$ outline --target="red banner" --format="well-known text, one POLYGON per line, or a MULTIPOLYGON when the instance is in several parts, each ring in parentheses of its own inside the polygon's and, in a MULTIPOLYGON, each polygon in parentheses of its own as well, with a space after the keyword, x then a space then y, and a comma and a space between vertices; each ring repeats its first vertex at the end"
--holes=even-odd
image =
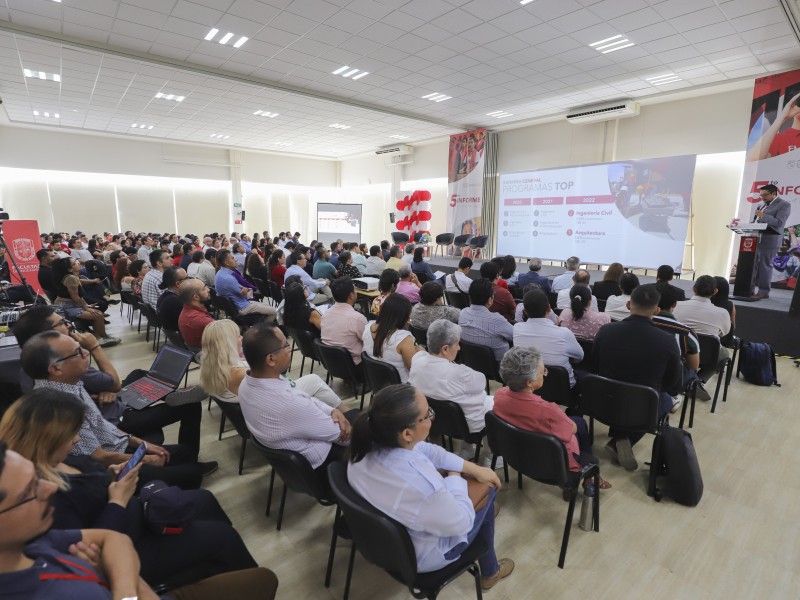
MULTIPOLYGON (((34 220, 8 220, 3 223, 3 233, 8 251, 12 254, 17 264, 27 281, 37 293, 44 294, 38 280, 39 261, 36 257, 37 250, 41 248, 41 241, 39 235, 38 222, 34 220)), ((9 266, 12 284, 21 284, 18 273, 9 258, 9 266)))

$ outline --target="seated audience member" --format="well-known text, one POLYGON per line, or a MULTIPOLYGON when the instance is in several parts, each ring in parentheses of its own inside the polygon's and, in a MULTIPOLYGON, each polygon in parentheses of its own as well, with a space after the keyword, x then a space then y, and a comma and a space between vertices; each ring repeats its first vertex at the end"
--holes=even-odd
MULTIPOLYGON (((34 380, 34 388, 52 388, 69 393, 81 400, 86 410, 78 444, 71 451, 78 456, 86 455, 106 466, 128 462, 133 450, 143 443, 142 439, 128 434, 104 418, 101 412, 84 387, 81 379, 88 367, 89 352, 73 339, 54 331, 46 331, 31 338, 22 349, 21 362, 25 373, 34 380)), ((182 423, 178 445, 162 447, 149 443, 142 473, 142 481, 160 479, 187 489, 199 487, 203 475, 212 473, 217 467, 217 462, 197 463, 197 454, 199 450, 199 409, 196 425, 191 427, 189 423, 182 423)), ((199 408, 199 403, 184 405, 193 408, 199 408)), ((124 419, 122 423, 127 429, 131 424, 124 419)))
POLYGON ((319 333, 321 326, 321 316, 318 310, 308 303, 309 292, 300 282, 293 282, 286 286, 284 290, 284 301, 282 314, 283 318, 283 324, 287 327, 296 329, 311 330, 319 333))
MULTIPOLYGON (((358 244, 354 242, 349 244, 349 251, 352 257, 352 265, 358 269, 359 273, 358 277, 365 276, 367 269, 367 258, 361 251, 358 244)), ((340 255, 340 273, 341 271, 342 259, 342 255, 340 255)), ((339 274, 344 275, 344 272, 339 274)))
POLYGON ((509 323, 513 323, 516 309, 516 302, 508 289, 504 288, 499 285, 499 268, 497 264, 488 260, 482 264, 480 268, 481 277, 486 279, 493 283, 494 299, 492 304, 489 309, 491 312, 499 314, 506 319, 509 323))
MULTIPOLYGON (((687 301, 678 303, 674 311, 674 315, 677 320, 689 326, 696 332, 721 338, 727 335, 731 328, 731 316, 726 309, 715 306, 710 300, 717 291, 715 278, 710 275, 704 275, 697 278, 694 283, 693 290, 694 295, 687 301)), ((727 351, 724 347, 720 349, 724 356, 728 356, 727 351)))
POLYGON ((180 266, 181 259, 183 258, 183 246, 179 244, 174 244, 171 249, 172 261, 173 266, 178 267, 180 266))
POLYGON ((87 250, 83 248, 80 238, 75 237, 70 242, 70 256, 78 261, 82 264, 89 260, 91 260, 94 258, 91 253, 87 250))
MULTIPOLYGON (((630 302, 630 316, 622 321, 602 327, 595 338, 593 350, 595 363, 601 376, 654 388, 660 395, 659 418, 673 410, 673 397, 682 390, 683 370, 679 352, 674 338, 653 324, 652 317, 658 312, 659 292, 654 284, 639 286, 632 291, 630 302)), ((612 439, 606 447, 613 459, 618 461, 626 470, 633 471, 639 467, 631 447, 643 437, 644 432, 624 431, 613 427, 608 430, 612 439)))
POLYGON ((121 251, 115 251, 112 255, 116 254, 116 257, 113 257, 112 270, 112 281, 116 289, 122 291, 131 291, 129 279, 127 286, 123 286, 122 280, 130 276, 128 266, 129 268, 129 261, 126 254, 121 251))
POLYGON ((246 279, 248 278, 259 279, 265 282, 269 280, 269 273, 266 266, 257 251, 253 251, 247 255, 245 263, 244 275, 246 279))
POLYGON ((151 268, 145 276, 142 282, 142 300, 154 309, 157 307, 158 300, 163 291, 159 286, 162 282, 164 270, 172 266, 170 255, 166 251, 158 249, 151 252, 149 258, 151 268))
POLYGON ((619 284, 620 277, 625 273, 622 263, 614 262, 608 268, 605 272, 601 281, 594 283, 592 290, 592 295, 599 300, 607 300, 608 297, 623 294, 619 284))
MULTIPOLYGON (((318 251, 318 257, 313 266, 313 277, 316 279, 326 279, 332 282, 338 275, 337 268, 330 262, 331 254, 328 250, 323 247, 318 251)), ((337 254, 337 259, 339 258, 337 254)))
MULTIPOLYGON (((552 435, 560 440, 566 447, 569 469, 576 476, 583 466, 590 464, 598 464, 598 460, 591 453, 591 441, 587 424, 581 416, 568 416, 555 404, 542 399, 535 392, 543 386, 547 371, 540 353, 534 348, 515 347, 507 352, 500 364, 500 374, 506 385, 495 393, 493 413, 512 425, 524 430, 552 435)), ((608 489, 613 486, 601 478, 600 489, 608 489)))
POLYGON ((426 397, 452 401, 460 405, 464 413, 471 433, 477 433, 485 428, 485 412, 492 410, 493 402, 492 396, 486 396, 486 376, 465 365, 453 362, 460 349, 461 328, 456 324, 442 318, 432 322, 427 331, 427 352, 417 352, 413 357, 408 383, 420 390, 426 397))
MULTIPOLYGON (((379 250, 380 256, 384 261, 388 261, 390 257, 390 244, 388 240, 382 240, 380 243, 379 250)), ((368 251, 364 254, 367 256, 371 255, 371 246, 368 251)))
POLYGON ((358 411, 348 411, 347 415, 310 395, 282 376, 291 366, 291 346, 278 327, 265 323, 258 323, 243 335, 243 352, 250 369, 239 386, 239 400, 246 423, 252 435, 261 443, 270 448, 297 451, 307 459, 323 483, 327 485, 327 465, 334 461, 345 461, 350 437, 350 423, 347 417, 353 418, 358 411))
POLYGON ((273 251, 268 259, 267 268, 270 274, 270 280, 282 287, 283 288, 286 270, 285 264, 286 262, 286 258, 283 250, 279 248, 273 251))
POLYGON ((397 270, 404 264, 402 260, 403 250, 399 245, 395 245, 390 248, 389 253, 389 258, 386 262, 386 268, 397 270))
POLYGON ((458 559, 469 543, 479 536, 491 549, 479 559, 482 590, 488 590, 514 570, 512 559, 497 560, 494 550, 495 493, 502 486, 495 472, 466 461, 436 445, 426 442, 434 415, 422 392, 409 385, 392 385, 381 390, 373 397, 367 413, 359 416, 353 428, 351 453, 347 474, 350 485, 371 505, 408 528, 414 547, 418 572, 425 573, 440 569, 458 559), (468 485, 466 477, 491 486, 488 501, 476 511, 468 493, 468 485))
POLYGON ((381 307, 386 298, 395 291, 399 282, 399 276, 398 272, 392 269, 386 269, 380 274, 378 287, 379 295, 373 299, 370 308, 370 313, 376 315, 380 314, 381 307))
POLYGON ((364 329, 362 337, 363 343, 363 351, 372 356, 390 364, 396 368, 400 376, 401 382, 407 382, 412 358, 416 352, 423 349, 416 347, 414 337, 406 328, 410 319, 411 309, 411 303, 407 298, 398 294, 391 294, 383 303, 381 310, 376 321, 368 322, 364 329))
MULTIPOLYGON (((98 600, 137 598, 151 600, 159 598, 140 577, 140 559, 129 536, 105 528, 60 530, 52 529, 54 496, 60 487, 39 475, 34 464, 0 442, 0 552, 6 558, 0 566, 0 588, 11 593, 11 597, 38 598, 76 598, 98 600), (36 493, 31 496, 29 491, 35 487, 36 493)), ((266 569, 258 568, 218 575, 187 586, 172 589, 164 600, 204 600, 228 595, 242 600, 270 600, 274 598, 278 583, 275 574, 266 569)))
POLYGON ((181 247, 182 251, 177 266, 179 266, 185 270, 188 270, 189 265, 193 262, 193 254, 195 250, 195 246, 191 242, 187 242, 182 245, 176 243, 176 248, 181 247))
POLYGON ((386 267, 386 263, 381 255, 381 248, 376 245, 370 246, 370 255, 367 261, 366 272, 366 276, 376 277, 380 277, 386 267))
MULTIPOLYGON (((515 312, 515 318, 514 322, 517 323, 524 322, 527 318, 524 312, 524 301, 517 304, 515 312)), ((523 298, 527 292, 535 290, 542 290, 542 288, 535 284, 529 284, 522 289, 523 298)), ((560 325, 560 320, 559 316, 555 314, 555 312, 551 310, 546 316, 557 325, 560 325)))
POLYGON ((434 281, 436 278, 427 261, 424 260, 425 247, 419 246, 414 251, 412 260, 410 266, 413 273, 418 277, 421 275, 427 276, 427 281, 434 281))
POLYGON ((551 289, 551 284, 548 278, 540 274, 542 264, 541 259, 535 257, 529 259, 528 264, 529 272, 520 274, 517 279, 517 285, 523 290, 529 285, 535 285, 545 293, 550 293, 551 289))
POLYGON ((202 335, 206 327, 214 322, 205 305, 210 300, 210 290, 200 279, 189 279, 180 286, 179 297, 183 304, 178 320, 178 328, 185 343, 190 349, 197 351, 201 348, 202 335))
POLYGON ((36 251, 36 257, 39 262, 39 270, 37 276, 40 286, 45 292, 51 302, 54 302, 58 294, 56 284, 53 273, 52 264, 58 258, 51 249, 43 248, 36 251))
POLYGON ((21 398, 5 414, 0 425, 0 437, 9 447, 34 464, 41 479, 59 487, 53 498, 53 527, 60 529, 106 528, 131 536, 142 563, 141 575, 144 580, 153 585, 169 582, 191 583, 208 576, 257 566, 226 514, 208 490, 187 490, 179 492, 179 501, 192 503, 195 511, 179 535, 163 535, 153 529, 141 518, 142 502, 135 493, 141 469, 139 465, 121 479, 116 479, 124 465, 113 465, 109 471, 86 456, 70 456, 71 447, 78 441, 85 410, 80 401, 71 394, 51 389, 38 389, 21 398))
POLYGON ((574 274, 578 269, 580 265, 580 259, 575 256, 571 256, 566 261, 566 272, 554 278, 551 283, 551 291, 557 293, 562 290, 571 288, 573 284, 573 278, 574 274))
MULTIPOLYGON (((656 280, 657 283, 666 283, 670 285, 675 273, 673 267, 669 265, 662 265, 657 269, 656 280)), ((677 286, 671 286, 675 288, 677 297, 679 302, 686 300, 685 291, 677 286)))
POLYGON ((571 306, 564 309, 559 316, 560 326, 569 329, 578 338, 590 340, 594 338, 600 327, 610 322, 610 317, 606 313, 591 310, 592 294, 589 288, 584 285, 577 284, 569 291, 571 306))
POLYGON ((261 314, 270 317, 275 317, 277 313, 277 308, 258 302, 249 299, 255 286, 242 279, 236 268, 236 260, 228 250, 221 250, 217 255, 217 260, 220 267, 215 278, 215 288, 218 295, 229 299, 240 313, 244 315, 253 314, 261 314))
POLYGON ((444 305, 443 301, 444 291, 441 285, 431 281, 428 281, 419 290, 420 303, 413 305, 410 324, 421 329, 427 329, 434 320, 441 319, 446 319, 456 324, 458 323, 460 312, 458 308, 444 305))
POLYGON ((617 296, 611 296, 607 298, 605 312, 612 320, 619 321, 628 317, 629 313, 628 304, 630 301, 633 290, 640 285, 638 278, 634 273, 626 273, 621 276, 619 281, 622 294, 617 296))
POLYGON ((561 290, 557 295, 557 308, 563 310, 571 306, 571 291, 575 286, 580 285, 589 289, 590 295, 590 301, 589 310, 596 310, 589 285, 590 283, 590 274, 587 270, 579 269, 573 274, 573 285, 568 288, 561 290))
POLYGON ((730 287, 726 278, 718 276, 714 276, 717 292, 711 298, 711 303, 715 306, 725 309, 730 316, 731 322, 731 327, 727 335, 721 337, 721 342, 723 346, 732 347, 736 323, 736 309, 734 304, 730 299, 730 287))
POLYGON ((142 285, 144 278, 150 270, 150 264, 138 258, 129 264, 129 270, 130 278, 123 278, 122 283, 123 288, 127 283, 134 294, 141 297, 142 289, 142 285))
POLYGON ((445 290, 452 293, 459 293, 468 294, 470 286, 473 281, 468 275, 473 265, 472 259, 468 257, 462 257, 459 262, 457 270, 445 277, 445 290))
MULTIPOLYGON (((338 269, 339 263, 339 254, 341 251, 341 241, 335 241, 330 244, 329 261, 335 270, 338 269)), ((334 278, 330 278, 331 280, 334 278)))
POLYGON ((238 394, 239 387, 247 371, 247 364, 242 355, 242 337, 238 327, 230 318, 210 323, 203 332, 201 345, 203 354, 200 371, 200 379, 201 385, 209 394, 227 402, 239 403, 238 394))
POLYGON ((78 277, 81 266, 77 260, 70 258, 61 258, 53 262, 53 276, 56 283, 56 296, 55 303, 70 320, 83 319, 90 323, 100 345, 106 347, 119 344, 121 339, 113 337, 107 335, 105 327, 105 316, 102 310, 90 307, 84 298, 83 288, 78 277))
POLYGON ((412 243, 407 243, 404 248, 404 253, 401 259, 404 263, 409 265, 414 261, 415 245, 412 243))
MULTIPOLYGON (((699 341, 691 327, 677 321, 674 316, 673 312, 678 302, 676 292, 677 288, 665 282, 655 284, 660 295, 659 304, 659 311, 652 319, 653 324, 673 336, 676 341, 683 365, 683 381, 682 388, 685 389, 689 383, 698 378, 696 373, 700 366, 699 341)), ((704 401, 712 399, 701 381, 698 380, 696 397, 704 401)), ((673 412, 680 403, 673 398, 673 412)))
POLYGON ((513 343, 515 347, 534 348, 539 351, 546 365, 551 366, 559 366, 565 368, 569 375, 570 386, 574 387, 576 383, 576 377, 570 361, 580 362, 584 356, 583 350, 570 330, 558 326, 549 319, 550 305, 546 294, 540 290, 534 290, 525 294, 523 301, 525 313, 528 317, 527 321, 515 324, 513 328, 513 343))
POLYGON ((315 305, 324 304, 328 303, 331 298, 331 294, 329 286, 330 282, 327 278, 323 279, 314 279, 304 270, 308 262, 308 256, 299 250, 294 252, 290 255, 293 263, 286 271, 285 276, 287 278, 296 275, 300 277, 303 284, 308 290, 309 294, 308 300, 315 305))
POLYGON ((357 278, 362 277, 362 274, 358 267, 354 265, 354 257, 356 256, 349 251, 343 251, 339 256, 338 277, 344 277, 357 278))
POLYGON ((187 275, 186 271, 178 267, 173 266, 165 270, 162 279, 162 283, 158 286, 163 292, 159 299, 156 307, 162 327, 167 330, 174 331, 179 331, 178 321, 184 304, 179 295, 180 288, 187 279, 187 275))
POLYGON ((497 263, 500 268, 500 279, 504 281, 509 286, 517 285, 519 275, 516 271, 517 266, 516 259, 510 255, 506 255, 498 258, 500 259, 497 263))
POLYGON ((482 278, 472 282, 469 291, 471 305, 461 310, 458 323, 462 330, 461 336, 462 340, 491 348, 498 363, 509 348, 515 334, 512 325, 502 316, 489 310, 493 302, 495 289, 490 280, 482 278))
POLYGON ((362 360, 361 354, 363 350, 363 332, 368 321, 365 315, 357 311, 353 307, 357 298, 357 294, 351 279, 347 277, 339 277, 331 285, 331 289, 335 303, 323 314, 321 322, 321 341, 327 344, 344 348, 349 351, 354 362, 358 367, 362 360))
POLYGON ((244 274, 245 263, 247 256, 243 245, 239 242, 234 242, 231 248, 231 252, 236 262, 236 268, 240 274, 244 274))
POLYGON ((420 300, 420 296, 419 292, 421 287, 416 275, 412 272, 411 268, 406 265, 402 265, 398 270, 399 281, 395 292, 405 297, 414 304, 418 303, 420 300))
MULTIPOLYGON (((187 275, 200 281, 206 286, 210 288, 214 288, 215 282, 216 270, 209 260, 207 260, 203 251, 198 250, 191 253, 191 262, 187 268, 187 275)), ((216 251, 212 248, 207 252, 214 252, 216 255, 216 251)))

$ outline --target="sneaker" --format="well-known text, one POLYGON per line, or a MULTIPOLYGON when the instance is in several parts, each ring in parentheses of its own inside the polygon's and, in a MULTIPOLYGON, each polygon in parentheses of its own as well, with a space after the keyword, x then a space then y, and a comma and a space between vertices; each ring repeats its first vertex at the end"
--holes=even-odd
POLYGON ((117 345, 123 341, 119 338, 116 338, 108 336, 98 339, 98 344, 102 347, 108 347, 117 345))
MULTIPOLYGON (((492 468, 491 464, 492 460, 492 456, 487 456, 482 462, 482 466, 486 468, 492 468)), ((500 469, 504 467, 504 462, 503 457, 498 457, 494 469, 500 469)))
POLYGON ((199 462, 198 464, 201 469, 201 473, 203 477, 207 476, 213 473, 218 470, 218 461, 210 461, 208 462, 199 462))
POLYGON ((672 400, 672 407, 670 411, 673 414, 677 412, 680 407, 682 403, 682 399, 679 397, 673 397, 672 400))
POLYGON ((700 400, 705 401, 710 401, 711 397, 709 393, 705 388, 703 382, 698 380, 696 386, 695 397, 700 400))
POLYGON ((513 572, 515 565, 513 560, 509 558, 503 558, 498 561, 499 569, 497 573, 490 577, 481 577, 481 587, 483 591, 488 591, 501 580, 507 577, 513 572))
POLYGON ((634 471, 638 469, 638 464, 635 458, 629 438, 618 438, 616 441, 616 451, 619 462, 627 471, 634 471))
POLYGON ((167 395, 164 399, 165 403, 169 406, 177 406, 204 401, 208 397, 208 393, 199 385, 196 385, 186 388, 179 389, 167 395))

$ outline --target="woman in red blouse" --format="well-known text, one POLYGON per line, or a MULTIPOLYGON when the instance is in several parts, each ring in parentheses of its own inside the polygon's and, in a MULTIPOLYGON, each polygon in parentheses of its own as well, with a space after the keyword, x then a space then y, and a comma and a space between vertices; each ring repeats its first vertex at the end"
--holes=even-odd
POLYGON ((284 276, 286 272, 285 262, 287 261, 283 250, 276 248, 270 256, 267 265, 271 280, 275 282, 280 286, 283 287, 284 283, 284 276))

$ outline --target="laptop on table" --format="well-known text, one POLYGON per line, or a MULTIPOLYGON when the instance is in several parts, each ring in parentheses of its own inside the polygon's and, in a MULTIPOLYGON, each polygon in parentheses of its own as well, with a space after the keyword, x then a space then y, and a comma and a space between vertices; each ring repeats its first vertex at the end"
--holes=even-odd
POLYGON ((178 388, 194 356, 192 352, 170 345, 164 345, 160 350, 153 363, 147 375, 125 387, 119 392, 118 397, 129 407, 136 410, 144 409, 161 399, 178 388))

